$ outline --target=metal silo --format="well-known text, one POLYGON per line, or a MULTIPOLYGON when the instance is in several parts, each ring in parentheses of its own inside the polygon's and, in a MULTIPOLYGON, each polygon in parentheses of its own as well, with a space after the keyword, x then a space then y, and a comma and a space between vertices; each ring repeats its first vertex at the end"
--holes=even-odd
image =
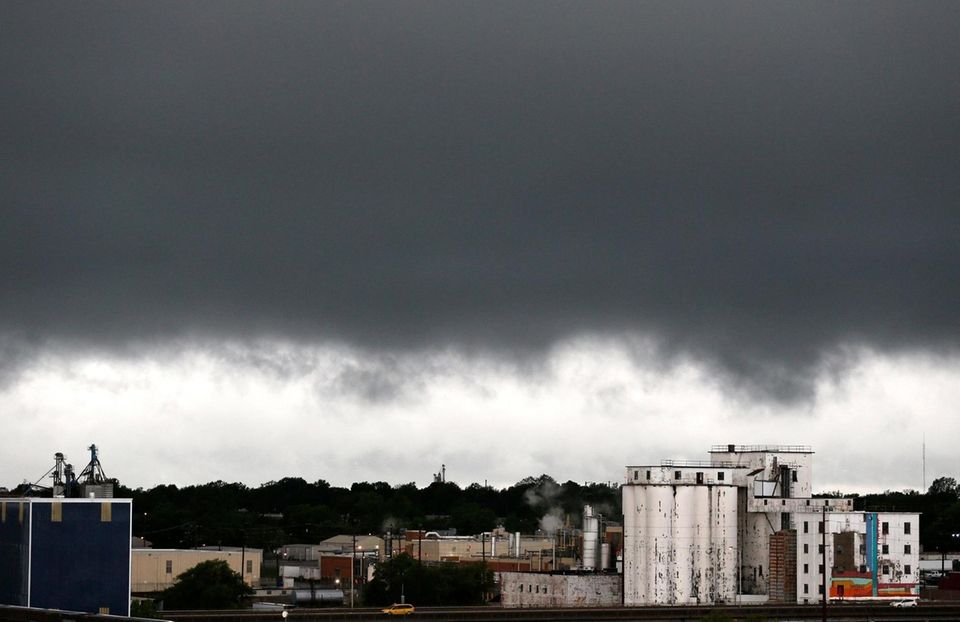
POLYGON ((592 506, 585 504, 583 514, 583 543, 582 566, 583 570, 596 570, 599 552, 599 517, 594 515, 592 506))

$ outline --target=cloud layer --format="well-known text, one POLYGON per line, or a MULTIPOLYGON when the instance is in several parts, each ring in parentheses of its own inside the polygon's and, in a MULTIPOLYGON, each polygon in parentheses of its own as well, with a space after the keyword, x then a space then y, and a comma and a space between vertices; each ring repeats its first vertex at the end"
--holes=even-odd
MULTIPOLYGON (((28 355, 50 339, 112 350, 140 342, 274 339, 346 344, 372 352, 493 351, 518 361, 576 335, 643 335, 656 343, 664 360, 693 356, 730 384, 769 398, 810 398, 824 366, 850 344, 891 352, 956 351, 960 248, 960 78, 960 7, 955 3, 842 3, 648 2, 572 3, 205 2, 149 4, 91 3, 78 12, 53 5, 9 4, 0 9, 0 181, 3 216, 0 226, 0 327, 8 350, 28 355)), ((390 377, 345 368, 342 383, 364 385, 372 397, 392 393, 390 377)))
MULTIPOLYGON (((819 377, 810 403, 776 407, 730 398, 703 367, 691 360, 664 372, 656 358, 641 360, 614 342, 569 341, 553 349, 535 378, 505 367, 498 361, 438 353, 429 360, 435 371, 424 374, 391 399, 381 399, 354 382, 346 393, 341 383, 344 373, 379 375, 385 364, 351 350, 264 343, 261 350, 300 362, 283 373, 268 365, 253 366, 221 348, 177 352, 144 360, 49 351, 10 389, 0 393, 0 412, 18 414, 16 421, 5 421, 4 450, 0 455, 1 486, 14 486, 23 479, 37 480, 53 463, 53 452, 62 451, 75 466, 83 467, 86 446, 97 443, 106 473, 133 487, 170 483, 181 485, 221 479, 255 485, 291 475, 345 486, 355 481, 416 482, 423 487, 444 463, 450 481, 508 486, 526 477, 547 473, 560 480, 620 482, 626 465, 657 464, 663 459, 704 459, 711 445, 731 443, 807 444, 815 450, 814 489, 854 492, 924 487, 920 448, 926 431, 927 485, 938 475, 956 475, 960 467, 953 441, 960 432, 960 419, 945 417, 943 407, 960 401, 960 361, 861 352, 845 378, 819 377)), ((397 358, 388 368, 425 367, 421 355, 397 358)))

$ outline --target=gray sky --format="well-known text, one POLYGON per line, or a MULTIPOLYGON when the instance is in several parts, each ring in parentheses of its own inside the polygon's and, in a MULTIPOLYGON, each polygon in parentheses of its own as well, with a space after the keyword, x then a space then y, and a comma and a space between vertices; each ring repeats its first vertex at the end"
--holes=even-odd
POLYGON ((928 433, 928 473, 957 475, 955 410, 960 384, 958 305, 960 301, 960 5, 954 2, 784 3, 762 2, 211 2, 3 3, 0 7, 0 404, 5 429, 0 471, 7 486, 43 473, 57 450, 80 462, 86 444, 101 444, 108 473, 136 486, 228 479, 254 484, 288 474, 343 483, 358 479, 426 482, 443 461, 454 479, 507 484, 540 472, 576 480, 620 480, 622 465, 671 457, 697 458, 713 443, 809 443, 818 450, 817 483, 852 488, 921 487, 920 443, 928 433))

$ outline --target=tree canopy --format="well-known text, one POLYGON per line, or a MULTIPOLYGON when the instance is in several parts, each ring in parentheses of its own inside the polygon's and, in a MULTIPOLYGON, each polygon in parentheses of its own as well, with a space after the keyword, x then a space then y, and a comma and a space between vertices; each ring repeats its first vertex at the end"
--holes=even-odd
POLYGON ((473 534, 502 525, 512 532, 536 533, 548 516, 552 527, 569 518, 571 526, 579 526, 583 505, 588 503, 616 521, 620 516, 620 493, 617 485, 558 483, 545 474, 502 489, 473 484, 463 488, 452 482, 435 482, 421 489, 412 484, 392 486, 384 482, 357 482, 349 488, 334 487, 322 479, 312 484, 300 478, 287 478, 252 488, 239 483, 215 482, 203 485, 182 487, 163 485, 147 490, 118 489, 117 496, 131 496, 134 507, 134 535, 145 537, 159 548, 187 548, 205 545, 225 545, 272 549, 286 543, 315 543, 337 534, 398 532, 400 528, 453 529, 462 534, 473 534))
POLYGON ((364 603, 373 606, 382 606, 404 601, 422 606, 437 606, 476 605, 485 603, 484 594, 491 592, 495 585, 492 571, 483 563, 426 565, 418 563, 407 554, 403 554, 377 564, 374 579, 364 588, 364 603))
POLYGON ((175 584, 164 591, 162 597, 164 608, 169 610, 182 609, 231 609, 240 607, 242 598, 253 593, 252 589, 243 582, 241 575, 231 570, 227 562, 220 560, 208 560, 200 563, 179 575, 175 584))

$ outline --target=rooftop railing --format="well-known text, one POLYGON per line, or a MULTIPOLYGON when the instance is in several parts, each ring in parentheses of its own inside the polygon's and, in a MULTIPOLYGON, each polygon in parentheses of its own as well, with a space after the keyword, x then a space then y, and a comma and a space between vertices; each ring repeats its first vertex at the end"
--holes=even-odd
POLYGON ((715 445, 711 447, 710 453, 731 453, 729 452, 738 453, 762 452, 781 453, 814 453, 811 446, 803 445, 785 445, 767 444, 765 445, 715 445))

